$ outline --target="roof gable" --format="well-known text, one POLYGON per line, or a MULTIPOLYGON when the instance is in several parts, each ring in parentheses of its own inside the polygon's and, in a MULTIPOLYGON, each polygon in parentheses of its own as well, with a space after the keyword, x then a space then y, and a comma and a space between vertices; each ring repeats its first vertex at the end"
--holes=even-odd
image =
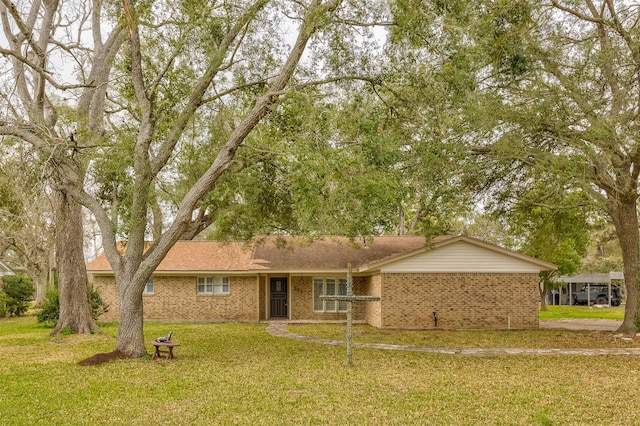
POLYGON ((466 272, 485 273, 537 273, 544 270, 551 270, 556 269, 556 265, 484 242, 477 239, 465 236, 460 236, 438 242, 433 245, 384 261, 364 266, 361 270, 379 270, 384 273, 417 272, 462 273, 466 272))

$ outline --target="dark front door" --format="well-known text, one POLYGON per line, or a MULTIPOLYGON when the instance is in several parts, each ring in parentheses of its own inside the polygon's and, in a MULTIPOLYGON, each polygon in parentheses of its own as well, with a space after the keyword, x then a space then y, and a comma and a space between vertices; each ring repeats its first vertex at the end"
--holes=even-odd
POLYGON ((287 278, 270 278, 270 317, 276 317, 287 318, 288 314, 287 309, 287 278))

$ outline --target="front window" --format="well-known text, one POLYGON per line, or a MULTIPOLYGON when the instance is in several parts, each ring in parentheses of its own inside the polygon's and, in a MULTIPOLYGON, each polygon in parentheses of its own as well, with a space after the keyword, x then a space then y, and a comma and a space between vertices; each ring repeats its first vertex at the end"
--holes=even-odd
POLYGON ((213 276, 209 277, 197 277, 197 294, 229 294, 229 277, 222 277, 213 276))
POLYGON ((154 284, 153 277, 150 277, 147 282, 145 286, 143 294, 153 294, 154 292, 154 284))
POLYGON ((324 300, 319 297, 321 295, 346 295, 347 284, 346 283, 346 279, 324 278, 313 278, 313 303, 315 312, 346 312, 347 308, 347 301, 324 300))

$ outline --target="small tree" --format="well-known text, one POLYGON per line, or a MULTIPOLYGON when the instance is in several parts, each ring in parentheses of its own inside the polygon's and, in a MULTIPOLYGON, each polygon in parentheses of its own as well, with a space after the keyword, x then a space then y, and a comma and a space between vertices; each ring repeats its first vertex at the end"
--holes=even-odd
POLYGON ((520 194, 520 200, 507 215, 511 232, 524 240, 520 251, 531 256, 555 263, 559 268, 554 271, 544 271, 540 273, 540 293, 541 309, 546 311, 546 294, 556 276, 573 274, 577 271, 586 253, 589 237, 589 209, 580 206, 584 205, 587 201, 579 194, 570 194, 565 197, 558 197, 554 199, 547 194, 547 201, 551 205, 541 205, 533 200, 543 199, 541 192, 548 191, 549 185, 546 189, 540 190, 536 189, 525 194, 520 194))
POLYGON ((20 316, 26 312, 34 292, 34 288, 32 280, 29 278, 21 276, 9 276, 3 278, 3 291, 5 295, 5 301, 6 311, 9 316, 20 316))

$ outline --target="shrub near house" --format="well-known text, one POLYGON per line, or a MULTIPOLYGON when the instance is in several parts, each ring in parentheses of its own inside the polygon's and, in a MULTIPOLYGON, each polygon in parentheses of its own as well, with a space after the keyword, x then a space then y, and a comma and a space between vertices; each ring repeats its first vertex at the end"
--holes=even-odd
MULTIPOLYGON (((57 324, 59 317, 59 292, 57 288, 55 288, 48 291, 40 309, 36 315, 38 322, 54 326, 57 324)), ((108 312, 109 307, 103 300, 98 290, 90 287, 89 294, 93 320, 97 320, 102 315, 108 312)))

